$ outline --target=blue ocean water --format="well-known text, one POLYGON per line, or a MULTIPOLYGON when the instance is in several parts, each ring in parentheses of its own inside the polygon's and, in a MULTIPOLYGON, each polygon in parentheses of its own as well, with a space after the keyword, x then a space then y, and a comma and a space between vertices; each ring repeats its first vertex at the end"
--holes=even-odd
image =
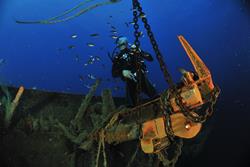
MULTIPOLYGON (((24 0, 20 1, 12 0, 1 0, 0 32, 1 40, 0 50, 1 58, 5 60, 1 66, 0 73, 2 82, 8 85, 17 86, 23 85, 27 89, 32 88, 40 90, 85 94, 89 91, 88 86, 95 82, 90 76, 104 79, 96 94, 100 94, 101 90, 105 88, 113 88, 113 96, 124 96, 124 85, 120 80, 113 81, 111 74, 111 68, 112 64, 107 54, 112 51, 115 46, 114 41, 111 37, 111 26, 115 27, 119 35, 123 35, 129 38, 130 43, 133 43, 133 26, 131 23, 127 28, 126 23, 132 22, 132 5, 131 1, 125 0, 114 4, 98 7, 85 13, 78 17, 69 21, 61 23, 48 25, 46 24, 17 24, 14 19, 23 20, 39 20, 46 19, 59 14, 83 1, 78 0, 70 1, 44 1, 24 0), (87 66, 83 66, 91 57, 98 56, 101 60, 87 66), (89 35, 97 32, 100 36, 94 37, 89 35), (94 43, 95 47, 90 47, 85 43, 94 43), (78 35, 74 40, 71 35, 78 35), (74 48, 69 49, 70 45, 74 48)), ((186 55, 177 38, 177 35, 183 35, 198 53, 211 70, 215 82, 219 84, 224 84, 232 79, 231 73, 233 73, 237 70, 241 70, 242 75, 249 75, 250 71, 249 67, 250 21, 249 9, 245 6, 244 1, 223 0, 221 1, 209 0, 199 1, 193 0, 189 1, 177 0, 143 0, 142 5, 160 48, 170 72, 177 82, 180 76, 178 70, 179 66, 190 70, 192 67, 186 55)), ((164 80, 157 61, 155 57, 154 63, 147 63, 150 79, 156 87, 158 92, 160 92, 168 87, 164 80)), ((141 48, 151 53, 155 56, 144 28, 140 23, 140 28, 144 35, 141 39, 141 48)), ((100 0, 93 1, 81 7, 78 11, 99 2, 105 2, 100 0)))
MULTIPOLYGON (((1 83, 17 87, 21 85, 28 89, 34 89, 57 92, 62 92, 78 94, 86 94, 89 90, 88 86, 95 82, 90 76, 101 77, 103 81, 96 94, 100 95, 102 89, 111 88, 114 96, 125 96, 124 84, 119 80, 113 80, 111 73, 112 64, 107 54, 112 51, 115 46, 114 41, 111 37, 111 26, 115 27, 119 35, 127 36, 132 44, 133 40, 133 27, 130 23, 128 28, 126 24, 132 21, 131 1, 125 0, 115 4, 98 7, 76 18, 66 22, 55 24, 17 24, 14 20, 37 20, 46 19, 59 14, 83 1, 79 0, 67 1, 45 0, 41 1, 37 0, 0 0, 0 57, 1 61, 0 72, 1 83), (99 57, 101 61, 96 61, 92 64, 85 66, 91 57, 99 57), (89 47, 86 43, 93 43, 95 47, 89 47), (96 37, 91 37, 96 33, 100 35, 96 37), (72 35, 77 35, 77 38, 72 38, 72 35), (119 87, 118 91, 113 87, 119 87)), ((246 0, 146 0, 140 1, 145 12, 170 72, 176 82, 180 79, 179 67, 193 69, 176 35, 182 35, 186 38, 210 69, 215 83, 219 85, 222 90, 214 117, 213 127, 214 129, 204 147, 203 152, 200 156, 199 166, 241 166, 249 160, 250 95, 250 76, 250 3, 246 0)), ((158 62, 156 60, 152 63, 147 63, 149 78, 155 85, 158 92, 160 92, 168 87, 160 70, 158 62)), ((141 30, 145 35, 141 40, 142 49, 151 53, 155 56, 144 28, 140 23, 141 30)), ((80 9, 80 10, 106 0, 94 0, 80 9)))

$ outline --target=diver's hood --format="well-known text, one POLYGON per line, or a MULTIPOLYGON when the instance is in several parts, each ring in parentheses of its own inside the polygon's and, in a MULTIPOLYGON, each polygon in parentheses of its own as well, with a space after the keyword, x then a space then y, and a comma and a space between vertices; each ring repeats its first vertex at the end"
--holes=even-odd
POLYGON ((117 46, 121 49, 121 47, 127 46, 128 44, 128 39, 125 37, 119 37, 116 42, 117 46))

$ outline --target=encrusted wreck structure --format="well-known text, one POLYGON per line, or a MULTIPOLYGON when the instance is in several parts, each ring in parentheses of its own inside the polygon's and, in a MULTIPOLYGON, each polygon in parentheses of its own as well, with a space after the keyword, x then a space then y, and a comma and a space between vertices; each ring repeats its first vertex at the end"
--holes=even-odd
MULTIPOLYGON (((214 84, 209 70, 191 46, 182 36, 177 36, 194 67, 194 71, 188 71, 181 68, 182 77, 181 81, 175 85, 168 71, 145 14, 138 0, 133 0, 133 13, 135 44, 135 52, 139 53, 140 44, 139 37, 140 37, 138 20, 141 19, 143 23, 155 53, 165 80, 169 84, 169 88, 162 92, 158 97, 144 101, 132 108, 128 108, 121 103, 115 103, 110 90, 103 90, 101 99, 97 99, 94 95, 95 91, 99 84, 99 80, 94 84, 87 95, 80 101, 78 98, 78 106, 75 102, 71 103, 65 101, 48 106, 46 105, 58 96, 44 98, 38 102, 31 95, 28 100, 21 102, 19 111, 16 111, 17 116, 12 117, 23 91, 22 86, 13 103, 7 90, 5 90, 5 112, 2 116, 4 124, 1 136, 2 149, 1 152, 7 152, 3 157, 8 157, 11 153, 10 148, 18 152, 17 157, 12 155, 3 161, 10 166, 40 166, 87 166, 91 167, 108 166, 162 166, 171 167, 175 166, 177 161, 181 154, 184 147, 183 139, 192 139, 199 135, 207 119, 212 115, 214 106, 220 92, 219 87, 214 84), (126 148, 118 149, 123 143, 129 143, 126 148), (36 143, 36 139, 44 139, 36 143), (27 141, 35 144, 29 145, 27 141), (10 125, 10 120, 14 121, 10 125), (23 155, 24 151, 28 155, 23 155), (13 144, 11 147, 8 142, 13 144)), ((112 0, 96 4, 80 11, 74 15, 67 17, 64 16, 81 7, 91 0, 82 2, 82 3, 60 15, 41 21, 17 21, 17 23, 30 24, 52 24, 69 20, 78 16, 96 7, 120 2, 120 0, 112 0)), ((137 72, 140 71, 139 58, 136 63, 138 67, 137 72)), ((137 93, 140 92, 138 85, 137 93)))
MULTIPOLYGON (((129 146, 136 151, 128 156, 119 152, 121 157, 127 161, 126 166, 138 166, 135 162, 138 152, 140 152, 140 157, 147 157, 147 163, 139 166, 159 166, 175 166, 180 155, 183 144, 182 139, 190 139, 196 137, 201 130, 204 123, 212 114, 214 105, 219 94, 219 88, 213 84, 209 70, 185 39, 179 35, 179 39, 182 44, 194 67, 195 72, 189 72, 185 70, 181 70, 183 76, 182 80, 176 87, 167 89, 158 97, 144 102, 133 108, 128 108, 122 105, 115 104, 110 90, 103 90, 101 98, 98 101, 94 95, 95 91, 101 81, 97 80, 83 100, 77 102, 81 105, 69 104, 66 100, 58 106, 47 106, 51 101, 56 100, 55 96, 45 98, 39 102, 30 94, 23 95, 19 108, 18 107, 19 100, 24 91, 24 87, 20 87, 16 96, 12 103, 8 89, 3 89, 3 94, 1 118, 2 118, 1 151, 4 154, 10 147, 9 143, 21 152, 26 149, 21 146, 27 146, 26 140, 35 141, 39 138, 47 138, 53 149, 57 147, 65 151, 61 157, 57 157, 58 152, 53 155, 44 154, 44 158, 56 157, 57 161, 49 160, 55 166, 117 166, 117 162, 112 161, 114 158, 112 147, 123 143, 135 141, 134 145, 129 146), (13 114, 16 107, 18 111, 13 118, 13 114), (36 113, 43 108, 43 113, 36 113)), ((25 158, 28 155, 16 154, 26 160, 16 162, 28 164, 28 166, 41 166, 31 161, 37 157, 25 158)), ((39 149, 43 148, 44 142, 32 145, 37 149, 32 152, 39 152, 39 149)), ((2 162, 9 163, 14 163, 13 166, 23 166, 6 159, 2 162)), ((9 154, 7 152, 4 157, 9 154)))

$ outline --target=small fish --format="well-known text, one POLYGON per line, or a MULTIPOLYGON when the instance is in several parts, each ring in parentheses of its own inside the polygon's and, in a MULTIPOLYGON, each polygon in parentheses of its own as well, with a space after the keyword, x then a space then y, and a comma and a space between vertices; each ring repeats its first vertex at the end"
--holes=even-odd
POLYGON ((96 78, 94 75, 90 74, 88 74, 88 78, 93 80, 97 79, 96 78))
POLYGON ((85 87, 89 89, 91 88, 91 86, 87 84, 84 84, 85 87))
POLYGON ((143 13, 138 16, 141 18, 146 18, 146 15, 143 13))
POLYGON ((117 29, 113 26, 111 26, 112 29, 117 29))
POLYGON ((99 61, 102 59, 98 56, 95 56, 95 58, 98 62, 99 61))
POLYGON ((134 25, 136 23, 132 22, 130 22, 128 23, 134 25))
POLYGON ((110 36, 114 39, 115 39, 119 38, 115 35, 110 36))
POLYGON ((114 16, 110 15, 109 17, 112 18, 114 16))
POLYGON ((112 23, 108 22, 106 23, 109 25, 112 23))
POLYGON ((84 65, 85 67, 88 66, 88 63, 85 63, 84 65))
POLYGON ((90 58, 87 63, 89 64, 93 64, 93 62, 90 58))
POLYGON ((126 27, 129 27, 129 23, 125 22, 126 27))
POLYGON ((70 45, 69 44, 68 49, 74 49, 76 47, 74 45, 70 45))
POLYGON ((139 32, 139 37, 143 37, 144 35, 142 31, 139 32))
POLYGON ((91 37, 96 37, 100 35, 97 33, 93 33, 95 34, 90 34, 91 37))
POLYGON ((74 39, 78 37, 76 34, 74 34, 70 36, 72 37, 70 38, 74 39))
POLYGON ((117 34, 117 32, 118 31, 114 30, 109 31, 114 34, 117 34))
POLYGON ((94 47, 96 45, 92 43, 87 43, 87 46, 92 47, 94 47))
POLYGON ((89 61, 95 62, 93 61, 95 61, 95 57, 91 55, 89 59, 89 61))

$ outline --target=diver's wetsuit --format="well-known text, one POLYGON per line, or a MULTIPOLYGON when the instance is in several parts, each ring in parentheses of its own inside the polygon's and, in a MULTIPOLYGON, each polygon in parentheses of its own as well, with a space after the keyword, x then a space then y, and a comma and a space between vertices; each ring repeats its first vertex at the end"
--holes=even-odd
MULTIPOLYGON (((124 81, 126 82, 126 93, 127 99, 129 104, 135 105, 137 100, 137 88, 138 78, 136 74, 136 61, 138 53, 127 48, 126 48, 120 51, 120 53, 114 57, 113 61, 112 72, 112 76, 115 77, 119 77, 124 81), (126 78, 124 77, 122 73, 123 70, 130 70, 135 77, 137 81, 136 83, 133 79, 126 78)), ((143 59, 145 59, 148 61, 153 61, 153 59, 151 55, 145 52, 141 51, 140 52, 140 56, 139 60, 141 68, 141 92, 143 92, 148 96, 151 98, 155 96, 156 95, 156 91, 155 89, 149 81, 146 76, 147 71, 146 66, 144 63, 143 59)))

